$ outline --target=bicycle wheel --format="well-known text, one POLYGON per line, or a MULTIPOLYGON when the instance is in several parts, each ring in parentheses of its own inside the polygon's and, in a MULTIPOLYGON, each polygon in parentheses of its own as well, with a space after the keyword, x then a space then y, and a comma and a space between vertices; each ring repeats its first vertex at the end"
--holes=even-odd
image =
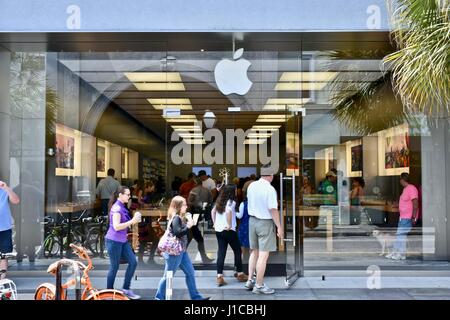
POLYGON ((58 237, 54 235, 49 235, 44 241, 44 257, 48 258, 51 257, 58 255, 60 251, 60 245, 58 237))
POLYGON ((85 299, 87 300, 120 300, 124 301, 129 299, 126 295, 121 292, 117 290, 113 290, 105 289, 107 290, 102 290, 96 293, 97 294, 92 294, 85 299))
POLYGON ((99 228, 95 227, 89 229, 84 245, 87 249, 91 251, 91 252, 94 256, 98 256, 100 253, 100 244, 103 239, 102 240, 103 235, 100 232, 99 228))
POLYGON ((56 292, 55 286, 53 284, 47 283, 43 283, 45 284, 41 284, 36 290, 35 293, 34 300, 55 300, 56 292))

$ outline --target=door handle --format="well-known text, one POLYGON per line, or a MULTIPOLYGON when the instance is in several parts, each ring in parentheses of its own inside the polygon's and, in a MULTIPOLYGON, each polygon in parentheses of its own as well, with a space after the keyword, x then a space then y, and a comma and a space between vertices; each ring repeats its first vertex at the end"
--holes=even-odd
POLYGON ((296 235, 296 211, 295 192, 295 171, 292 175, 292 204, 293 222, 293 239, 292 237, 293 247, 297 246, 296 245, 295 239, 296 235))
MULTIPOLYGON (((292 211, 293 237, 291 238, 284 238, 283 241, 288 242, 292 242, 294 248, 296 245, 295 241, 296 227, 296 212, 295 191, 295 172, 291 175, 293 176, 288 176, 284 177, 282 173, 280 173, 280 220, 281 218, 281 214, 283 214, 283 204, 284 200, 283 195, 283 184, 284 180, 292 180, 292 211)), ((287 232, 287 230, 284 231, 287 232)))
MULTIPOLYGON (((283 212, 283 200, 284 202, 283 195, 283 173, 280 173, 280 211, 279 215, 280 223, 281 224, 283 212)), ((283 239, 284 241, 286 240, 284 239, 283 239)))

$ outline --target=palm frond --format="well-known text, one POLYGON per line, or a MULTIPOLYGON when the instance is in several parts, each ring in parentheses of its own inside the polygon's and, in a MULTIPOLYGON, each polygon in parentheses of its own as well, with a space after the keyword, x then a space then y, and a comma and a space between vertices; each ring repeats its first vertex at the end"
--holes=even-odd
POLYGON ((359 82, 343 82, 336 78, 332 85, 333 91, 331 99, 332 103, 335 107, 333 115, 336 119, 359 135, 367 135, 413 120, 404 109, 401 103, 394 96, 390 79, 390 73, 388 72, 375 81, 359 82))
POLYGON ((401 99, 406 108, 414 113, 423 112, 430 116, 447 116, 450 106, 450 0, 399 0, 395 2, 388 1, 392 27, 392 37, 398 47, 397 51, 384 57, 385 66, 392 71, 392 79, 394 91, 401 99))

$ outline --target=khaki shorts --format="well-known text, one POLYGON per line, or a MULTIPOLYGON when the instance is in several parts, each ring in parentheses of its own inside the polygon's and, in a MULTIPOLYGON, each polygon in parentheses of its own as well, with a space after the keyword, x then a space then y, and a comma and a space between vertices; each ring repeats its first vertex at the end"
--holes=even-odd
POLYGON ((276 245, 276 228, 274 223, 272 219, 260 219, 250 216, 249 225, 249 240, 251 249, 257 249, 261 251, 272 252, 277 250, 276 245))

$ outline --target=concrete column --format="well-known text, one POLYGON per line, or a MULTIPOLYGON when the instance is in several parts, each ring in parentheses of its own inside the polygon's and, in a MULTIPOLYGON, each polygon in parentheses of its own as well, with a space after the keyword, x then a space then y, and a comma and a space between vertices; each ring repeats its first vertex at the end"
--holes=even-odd
POLYGON ((0 153, 0 180, 4 179, 10 184, 10 176, 9 169, 10 131, 11 117, 9 101, 9 86, 10 64, 10 52, 0 52, 0 150, 3 150, 0 153))
POLYGON ((22 259, 24 253, 33 261, 37 247, 42 244, 43 236, 43 227, 40 223, 44 216, 45 192, 45 157, 46 99, 45 54, 31 53, 15 53, 11 60, 12 75, 10 81, 11 126, 10 131, 10 176, 19 177, 19 185, 11 184, 21 199, 20 204, 12 207, 16 231, 15 241, 18 259, 22 259))
POLYGON ((424 260, 447 260, 450 258, 449 249, 449 241, 448 212, 450 208, 450 202, 448 194, 450 187, 449 177, 450 167, 448 160, 450 153, 448 143, 450 136, 448 130, 449 125, 446 119, 440 119, 435 128, 430 128, 431 135, 424 135, 421 140, 422 158, 422 206, 423 228, 424 234, 423 238, 424 260))

